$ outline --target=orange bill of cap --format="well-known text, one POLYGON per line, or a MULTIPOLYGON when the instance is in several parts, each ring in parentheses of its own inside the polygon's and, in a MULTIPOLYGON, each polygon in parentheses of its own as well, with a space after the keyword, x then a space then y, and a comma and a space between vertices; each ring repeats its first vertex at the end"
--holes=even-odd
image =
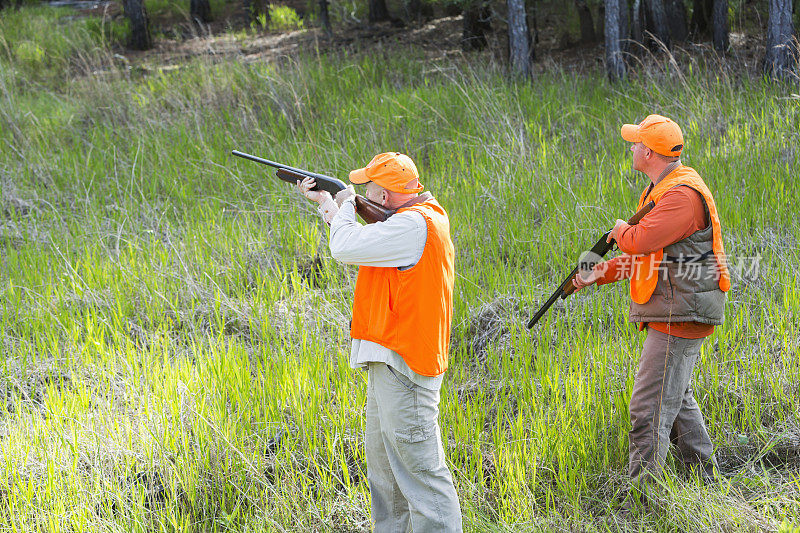
POLYGON ((366 173, 367 169, 366 167, 354 170, 349 173, 349 179, 352 183, 357 184, 363 184, 371 181, 366 173))
POLYGON ((635 124, 624 124, 621 129, 621 135, 625 141, 634 143, 641 142, 642 139, 639 125, 635 124))

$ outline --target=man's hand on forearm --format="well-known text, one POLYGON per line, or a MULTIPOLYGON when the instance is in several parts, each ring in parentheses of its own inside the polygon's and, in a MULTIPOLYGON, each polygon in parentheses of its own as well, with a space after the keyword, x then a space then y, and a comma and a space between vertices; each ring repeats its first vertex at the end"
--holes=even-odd
POLYGON ((301 193, 308 199, 317 203, 321 206, 327 201, 332 199, 331 195, 327 191, 321 190, 311 190, 316 185, 316 181, 313 178, 307 177, 302 180, 302 182, 298 180, 297 185, 301 193))
POLYGON ((582 278, 582 273, 579 271, 573 279, 573 284, 576 288, 575 292, 579 291, 583 288, 594 284, 601 278, 603 273, 605 269, 603 268, 597 269, 602 265, 602 263, 593 268, 586 278, 582 278))

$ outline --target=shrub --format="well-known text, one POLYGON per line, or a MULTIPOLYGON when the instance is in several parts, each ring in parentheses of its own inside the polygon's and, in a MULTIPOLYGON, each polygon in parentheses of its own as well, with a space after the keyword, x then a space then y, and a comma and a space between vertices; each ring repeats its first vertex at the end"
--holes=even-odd
POLYGON ((271 30, 282 31, 302 29, 304 26, 303 21, 294 9, 288 6, 278 6, 270 4, 269 8, 270 16, 270 22, 269 26, 271 30))

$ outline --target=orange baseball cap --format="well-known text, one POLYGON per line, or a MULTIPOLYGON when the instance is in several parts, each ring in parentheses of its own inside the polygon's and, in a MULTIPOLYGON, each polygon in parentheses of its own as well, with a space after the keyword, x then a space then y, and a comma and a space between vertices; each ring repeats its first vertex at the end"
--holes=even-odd
POLYGON ((624 124, 621 129, 621 135, 626 141, 634 143, 640 142, 652 150, 664 156, 679 156, 683 148, 683 135, 680 127, 670 119, 660 115, 651 114, 638 124, 624 124))
POLYGON ((388 152, 376 155, 366 167, 349 172, 349 180, 355 184, 363 184, 371 181, 388 190, 400 193, 420 193, 424 188, 418 181, 419 176, 415 164, 407 155, 396 152, 388 152), (414 188, 406 187, 415 181, 417 180, 418 187, 414 188))

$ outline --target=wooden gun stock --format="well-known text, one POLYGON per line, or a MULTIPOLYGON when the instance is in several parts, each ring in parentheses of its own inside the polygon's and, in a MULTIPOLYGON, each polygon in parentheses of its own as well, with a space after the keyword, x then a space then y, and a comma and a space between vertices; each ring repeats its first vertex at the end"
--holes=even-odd
MULTIPOLYGON (((572 271, 551 296, 528 323, 528 328, 531 329, 553 304, 559 298, 563 299, 575 292, 576 289, 573 282, 574 278, 581 273, 590 271, 599 261, 598 260, 611 250, 616 243, 613 239, 609 242, 605 242, 610 232, 608 230, 595 244, 590 251, 588 260, 584 260, 577 266, 572 271)), ((651 201, 634 214, 627 222, 630 225, 635 225, 639 223, 643 217, 649 213, 656 204, 651 201)))
POLYGON ((356 195, 355 200, 356 211, 365 223, 370 224, 377 222, 381 222, 385 221, 397 211, 395 210, 387 209, 379 204, 368 199, 360 195, 356 195))

